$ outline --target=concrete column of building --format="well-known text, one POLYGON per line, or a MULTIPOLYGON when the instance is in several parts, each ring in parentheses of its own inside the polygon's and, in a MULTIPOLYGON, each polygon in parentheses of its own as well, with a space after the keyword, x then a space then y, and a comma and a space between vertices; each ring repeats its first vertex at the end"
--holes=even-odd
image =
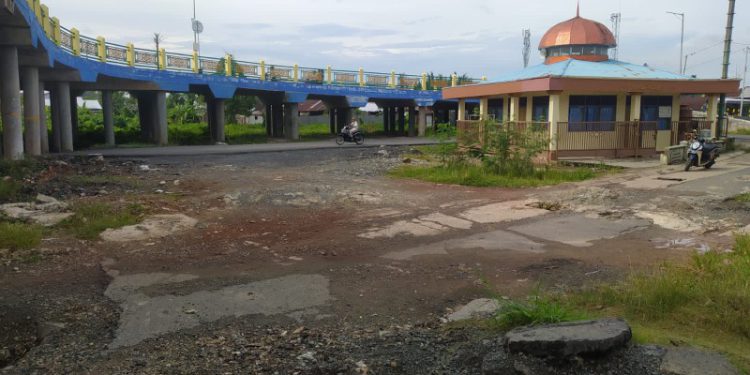
POLYGON ((509 121, 519 121, 520 107, 520 97, 510 97, 509 102, 509 121))
POLYGON ((72 121, 72 116, 71 97, 70 86, 68 82, 57 82, 56 86, 58 107, 57 116, 59 116, 60 132, 60 152, 72 152, 74 149, 74 143, 72 121))
POLYGON ((41 152, 45 154, 49 153, 50 149, 47 122, 45 91, 44 84, 40 81, 39 88, 39 98, 38 98, 40 109, 40 131, 39 129, 40 136, 40 140, 41 152))
POLYGON ((217 144, 222 144, 226 142, 225 131, 225 99, 214 99, 211 104, 212 110, 212 116, 211 131, 210 131, 212 143, 217 144))
POLYGON ((711 122, 711 136, 715 138, 717 137, 719 109, 719 99, 720 99, 718 95, 708 95, 707 108, 707 120, 711 122))
POLYGON ((26 154, 33 156, 41 155, 40 118, 39 87, 39 75, 38 68, 34 67, 24 67, 21 72, 23 89, 24 127, 24 149, 26 154))
POLYGON ((101 92, 102 98, 102 109, 104 130, 105 140, 105 145, 110 147, 115 146, 115 133, 114 129, 113 106, 112 99, 113 95, 112 91, 105 90, 101 92))
POLYGON ((485 120, 489 119, 489 98, 484 97, 486 98, 480 98, 480 120, 485 120))
POLYGON ((527 96, 526 99, 526 106, 525 111, 526 109, 525 117, 525 121, 533 121, 533 96, 527 96))
POLYGON ((557 142, 558 138, 558 132, 559 128, 558 124, 561 120, 562 116, 561 105, 561 94, 549 94, 549 101, 548 113, 549 121, 549 156, 550 160, 557 160, 558 146, 557 142))
POLYGON ((21 116, 20 79, 18 65, 18 52, 16 47, 12 46, 0 46, 0 108, 3 127, 3 156, 5 159, 18 160, 23 158, 24 151, 21 116))
POLYGON ((502 122, 506 122, 510 120, 510 97, 506 96, 502 98, 502 106, 503 104, 502 111, 502 122))
POLYGON ((626 113, 627 109, 627 96, 624 92, 617 95, 616 109, 615 120, 618 122, 623 122, 627 120, 628 114, 626 113))
POLYGON ((168 124, 167 115, 166 92, 162 91, 155 92, 154 111, 154 126, 155 124, 154 133, 154 142, 161 146, 168 145, 168 124))
POLYGON ((409 112, 408 115, 409 115, 408 122, 408 136, 411 137, 415 137, 417 134, 416 124, 417 116, 417 112, 415 107, 407 107, 409 112))
POLYGON ((464 121, 466 118, 466 101, 463 99, 459 99, 458 104, 457 117, 457 121, 464 121))
POLYGON ((299 108, 298 103, 285 103, 284 106, 285 111, 284 118, 284 135, 287 140, 299 140, 299 108))
POLYGON ((284 136, 283 130, 284 125, 283 118, 284 114, 283 105, 282 103, 277 103, 272 105, 273 118, 272 116, 273 124, 273 137, 280 138, 284 136))
POLYGON ((630 119, 630 121, 640 121, 641 115, 641 98, 642 98, 641 94, 632 94, 631 96, 630 119))
POLYGON ((417 134, 420 138, 426 136, 427 118, 427 107, 419 107, 418 110, 418 124, 417 128, 418 128, 417 134))

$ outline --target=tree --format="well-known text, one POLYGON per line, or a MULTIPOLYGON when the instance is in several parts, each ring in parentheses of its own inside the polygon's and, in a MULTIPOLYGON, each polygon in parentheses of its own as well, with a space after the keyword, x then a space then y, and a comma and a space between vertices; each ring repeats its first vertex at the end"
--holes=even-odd
POLYGON ((168 116, 171 123, 179 124, 199 122, 201 118, 203 106, 202 99, 199 95, 191 93, 173 93, 168 96, 167 103, 168 116))

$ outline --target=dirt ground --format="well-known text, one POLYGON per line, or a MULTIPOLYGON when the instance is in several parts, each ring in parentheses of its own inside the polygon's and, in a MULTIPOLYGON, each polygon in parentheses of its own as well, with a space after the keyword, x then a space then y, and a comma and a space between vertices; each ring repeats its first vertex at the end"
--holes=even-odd
MULTIPOLYGON (((407 148, 324 150, 231 155, 156 157, 140 160, 76 158, 49 170, 80 176, 118 176, 81 187, 39 180, 37 190, 68 201, 138 202, 148 207, 150 216, 184 214, 198 223, 162 237, 128 241, 78 240, 71 237, 45 238, 37 251, 42 258, 34 263, 7 257, 0 266, 0 363, 6 373, 395 373, 480 373, 481 357, 496 339, 486 332, 443 330, 440 318, 472 299, 494 295, 522 298, 537 289, 568 290, 621 278, 630 272, 668 260, 681 261, 698 249, 729 249, 732 238, 724 234, 750 223, 748 208, 717 195, 672 186, 635 186, 647 174, 654 181, 665 172, 629 170, 581 183, 531 189, 472 188, 390 179, 384 173, 402 163, 407 148), (533 206, 556 208, 550 211, 533 206)), ((646 348, 632 348, 618 355, 624 363, 639 363, 649 369, 631 367, 622 373, 648 373, 655 371, 646 348)), ((533 373, 579 371, 526 363, 533 373)), ((606 373, 610 369, 592 361, 585 373, 606 373)), ((724 172, 746 171, 747 164, 737 163, 724 172)))

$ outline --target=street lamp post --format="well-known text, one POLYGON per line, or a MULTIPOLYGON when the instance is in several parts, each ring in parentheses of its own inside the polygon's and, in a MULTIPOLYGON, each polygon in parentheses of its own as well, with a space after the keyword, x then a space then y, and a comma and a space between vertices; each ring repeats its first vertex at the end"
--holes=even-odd
POLYGON ((672 14, 681 18, 681 35, 680 52, 680 56, 679 60, 680 64, 680 71, 679 69, 680 74, 684 74, 685 73, 684 69, 683 60, 684 34, 685 16, 685 13, 682 13, 667 11, 667 13, 672 14))
POLYGON ((743 117, 745 90, 747 86, 747 80, 748 58, 748 54, 750 51, 750 45, 745 48, 745 61, 743 77, 740 94, 740 106, 739 117, 743 117))

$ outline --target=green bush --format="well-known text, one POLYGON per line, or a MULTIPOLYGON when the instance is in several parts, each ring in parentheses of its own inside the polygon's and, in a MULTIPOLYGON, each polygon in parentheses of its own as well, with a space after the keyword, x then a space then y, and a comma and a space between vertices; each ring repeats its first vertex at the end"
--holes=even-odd
POLYGON ((573 310, 568 306, 563 304, 548 297, 542 297, 538 295, 534 295, 526 302, 510 302, 501 308, 492 321, 493 325, 503 330, 508 330, 516 327, 534 325, 549 324, 586 319, 586 315, 580 312, 573 310))

